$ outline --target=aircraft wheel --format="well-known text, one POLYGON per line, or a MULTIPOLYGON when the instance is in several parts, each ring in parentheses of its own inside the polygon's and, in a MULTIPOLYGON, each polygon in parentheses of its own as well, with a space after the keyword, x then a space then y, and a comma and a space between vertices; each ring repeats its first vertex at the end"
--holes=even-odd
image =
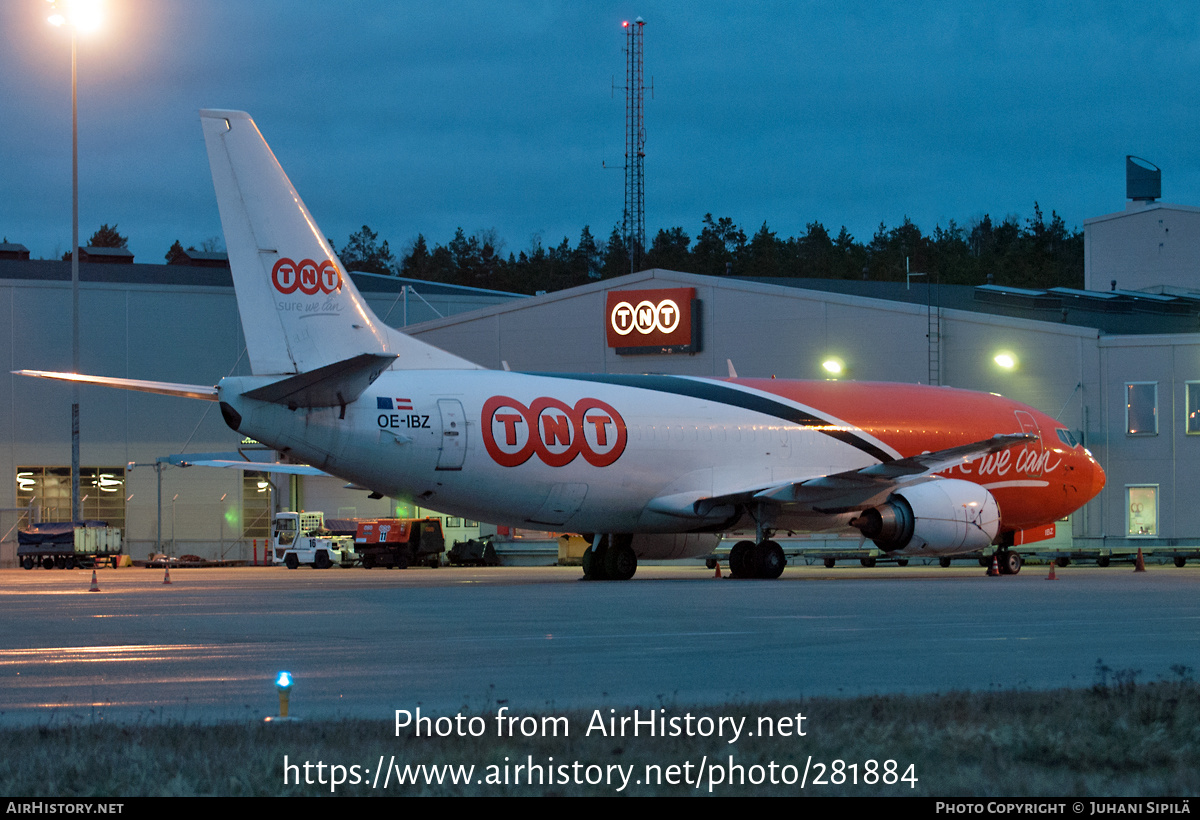
POLYGON ((1178 556, 1174 558, 1174 563, 1177 568, 1183 568, 1186 563, 1186 558, 1178 556))
POLYGON ((610 545, 604 560, 604 572, 606 577, 611 580, 630 580, 637 570, 637 559, 631 547, 627 544, 610 545))
POLYGON ((607 570, 608 538, 604 536, 599 547, 589 547, 583 554, 583 566, 585 578, 592 580, 607 580, 607 570))
POLYGON ((780 577, 787 563, 787 559, 780 545, 774 541, 766 540, 754 548, 756 576, 765 579, 776 579, 780 577))
POLYGON ((836 564, 836 559, 832 558, 824 558, 824 566, 827 568, 834 568, 836 564))
POLYGON ((288 553, 285 558, 284 562, 287 569, 294 570, 298 568, 299 562, 295 553, 288 553))
POLYGON ((1000 555, 1000 563, 1001 573, 1005 575, 1014 575, 1018 574, 1022 566, 1022 559, 1019 553, 1012 551, 1006 551, 1000 555))
POLYGON ((951 558, 947 556, 944 556, 939 559, 939 565, 943 568, 947 568, 951 566, 951 558))
POLYGON ((728 562, 731 577, 736 578, 753 577, 751 562, 755 545, 749 541, 739 541, 730 549, 728 562))

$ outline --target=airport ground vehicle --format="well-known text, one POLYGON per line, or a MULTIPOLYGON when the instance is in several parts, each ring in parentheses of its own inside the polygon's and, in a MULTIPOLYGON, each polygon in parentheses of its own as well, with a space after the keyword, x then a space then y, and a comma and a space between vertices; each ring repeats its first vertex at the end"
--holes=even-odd
POLYGON ((360 522, 354 541, 354 548, 360 557, 364 568, 379 566, 403 568, 416 564, 422 564, 432 567, 440 567, 440 556, 445 550, 445 541, 440 519, 436 518, 418 519, 384 519, 360 522))
POLYGON ((111 563, 114 567, 122 554, 122 533, 120 528, 108 527, 104 522, 90 521, 78 526, 70 522, 43 523, 18 532, 17 558, 21 566, 28 570, 39 564, 46 569, 94 568, 98 565, 111 563))
POLYGON ((302 564, 310 565, 314 568, 328 568, 336 564, 350 567, 356 560, 353 539, 348 536, 335 536, 325 529, 324 513, 320 512, 280 512, 275 515, 272 542, 273 559, 277 563, 282 563, 290 569, 295 569, 302 564))

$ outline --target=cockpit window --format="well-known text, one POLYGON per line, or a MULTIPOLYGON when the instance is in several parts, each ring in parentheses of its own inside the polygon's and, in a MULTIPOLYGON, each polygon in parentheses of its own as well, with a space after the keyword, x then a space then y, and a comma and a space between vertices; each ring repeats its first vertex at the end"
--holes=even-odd
POLYGON ((1079 443, 1070 431, 1064 428, 1058 428, 1056 431, 1058 438, 1067 446, 1071 448, 1077 447, 1079 443))

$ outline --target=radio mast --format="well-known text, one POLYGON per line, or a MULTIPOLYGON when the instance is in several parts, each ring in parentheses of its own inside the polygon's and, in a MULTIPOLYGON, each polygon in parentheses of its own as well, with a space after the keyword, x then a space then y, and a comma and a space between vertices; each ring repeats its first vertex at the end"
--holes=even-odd
POLYGON ((626 120, 625 184, 624 232, 628 250, 631 273, 640 270, 645 250, 644 178, 645 143, 643 65, 643 34, 644 20, 638 16, 633 23, 623 22, 627 37, 626 120))

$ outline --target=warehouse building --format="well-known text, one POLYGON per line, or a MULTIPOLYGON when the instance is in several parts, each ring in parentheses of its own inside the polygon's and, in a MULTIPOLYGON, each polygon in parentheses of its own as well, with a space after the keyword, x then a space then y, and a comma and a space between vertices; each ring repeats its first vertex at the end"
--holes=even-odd
MULTIPOLYGON (((1172 550, 1200 543, 1200 458, 1200 218, 1200 211, 1138 200, 1128 211, 1085 223, 1090 288, 1031 289, 800 279, 759 281, 654 270, 533 297, 360 274, 354 280, 380 318, 430 343, 490 368, 530 371, 679 374, 716 377, 841 378, 935 384, 999 393, 1027 403, 1064 422, 1095 455, 1109 477, 1103 493, 1059 526, 1054 546, 1079 550, 1172 550), (641 344, 620 305, 636 305, 646 291, 671 291, 683 309, 674 337, 641 344), (1157 230, 1174 245, 1142 239, 1157 230)), ((228 430, 213 404, 85 386, 80 392, 84 514, 123 526, 135 558, 153 550, 161 537, 178 554, 248 558, 252 540, 265 538, 271 510, 304 507, 340 517, 416 514, 403 500, 373 499, 330 478, 271 479, 252 473, 161 465, 161 459, 175 454, 244 451, 253 459, 269 458, 228 430)), ((83 264, 81 370, 94 374, 204 384, 247 371, 243 338, 229 272, 206 259, 204 265, 83 264)), ((15 529, 33 515, 49 521, 69 519, 70 390, 62 384, 9 376, 0 381, 5 446, 0 457, 0 563, 12 566, 15 529)), ((69 263, 28 260, 18 246, 0 260, 0 306, 11 328, 0 336, 10 368, 65 370, 70 368, 69 263)))

